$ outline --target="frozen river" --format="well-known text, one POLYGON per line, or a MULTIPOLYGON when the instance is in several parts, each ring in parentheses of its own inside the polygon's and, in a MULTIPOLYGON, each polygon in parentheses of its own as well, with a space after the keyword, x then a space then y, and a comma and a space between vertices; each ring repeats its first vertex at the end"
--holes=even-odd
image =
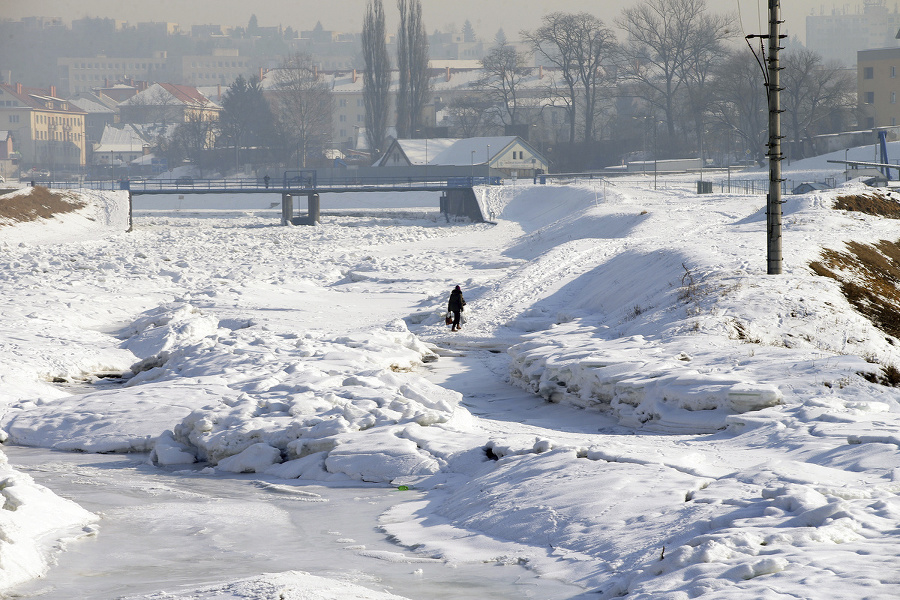
MULTIPOLYGON (((538 576, 522 566, 487 563, 446 563, 394 544, 378 527, 378 517, 393 504, 420 498, 422 492, 356 484, 309 485, 255 475, 207 474, 196 470, 162 469, 146 464, 146 455, 68 453, 44 449, 8 446, 3 449, 14 467, 29 474, 38 482, 100 516, 99 535, 66 542, 66 551, 56 554, 57 563, 46 577, 11 590, 18 597, 96 600, 138 596, 164 591, 171 593, 259 574, 296 570, 353 583, 413 599, 530 598, 571 599, 583 592, 581 588, 538 576)), ((471 411, 500 417, 493 427, 519 427, 510 412, 514 407, 540 411, 542 401, 493 379, 482 360, 446 357, 422 373, 442 384, 460 388, 471 411)))
POLYGON ((418 492, 379 487, 297 485, 280 480, 265 480, 256 475, 239 476, 208 475, 183 471, 169 472, 144 464, 144 455, 106 455, 71 453, 23 447, 5 447, 11 463, 42 484, 101 516, 99 535, 66 542, 67 551, 57 554, 58 563, 44 578, 12 590, 16 597, 102 599, 141 595, 162 591, 172 592, 263 573, 297 570, 345 581, 415 599, 526 598, 571 598, 579 589, 537 577, 523 567, 488 564, 447 564, 395 545, 376 526, 378 516, 392 504, 420 496, 418 492))

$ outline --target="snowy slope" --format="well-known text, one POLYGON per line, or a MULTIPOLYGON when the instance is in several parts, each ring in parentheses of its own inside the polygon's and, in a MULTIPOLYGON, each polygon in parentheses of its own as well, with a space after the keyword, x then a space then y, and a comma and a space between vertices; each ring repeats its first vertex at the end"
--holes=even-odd
MULTIPOLYGON (((2 427, 13 443, 86 451, 150 451, 150 460, 161 469, 200 461, 211 478, 244 471, 279 480, 411 485, 425 494, 383 514, 380 526, 404 545, 449 562, 486 561, 526 566, 547 577, 574 582, 591 598, 808 597, 812 585, 818 598, 897 597, 900 585, 889 562, 900 550, 895 531, 899 513, 898 392, 859 375, 899 362, 896 343, 851 308, 834 281, 815 275, 807 266, 825 248, 842 249, 844 241, 894 240, 894 221, 832 209, 833 197, 854 188, 785 199, 783 276, 765 276, 765 198, 718 194, 696 196, 691 177, 669 177, 657 191, 642 177, 558 185, 511 184, 482 191, 482 201, 496 216, 496 225, 447 223, 436 214, 328 217, 319 227, 280 227, 276 216, 252 212, 197 214, 140 212, 130 235, 97 229, 91 239, 12 241, 2 246, 2 427), (458 283, 468 302, 464 330, 452 335, 442 323, 448 292, 458 283), (122 385, 69 394, 51 381, 89 379, 109 371, 124 373, 122 385), (507 381, 550 403, 514 401, 507 381)), ((237 584, 224 583, 194 596, 212 599, 237 584)))

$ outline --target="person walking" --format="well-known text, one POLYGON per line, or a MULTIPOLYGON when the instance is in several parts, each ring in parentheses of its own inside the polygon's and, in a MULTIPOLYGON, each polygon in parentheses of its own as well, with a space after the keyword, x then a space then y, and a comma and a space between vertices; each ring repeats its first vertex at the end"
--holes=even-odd
POLYGON ((466 303, 464 299, 459 285, 457 285, 451 293, 448 304, 448 312, 452 313, 453 317, 451 331, 458 331, 460 328, 460 323, 461 313, 466 303))

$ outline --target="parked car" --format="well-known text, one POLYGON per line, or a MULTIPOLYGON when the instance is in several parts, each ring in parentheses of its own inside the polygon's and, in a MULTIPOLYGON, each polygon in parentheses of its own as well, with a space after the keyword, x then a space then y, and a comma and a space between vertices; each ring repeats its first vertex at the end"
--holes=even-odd
POLYGON ((176 179, 176 186, 193 186, 194 182, 193 178, 189 176, 181 176, 176 179))

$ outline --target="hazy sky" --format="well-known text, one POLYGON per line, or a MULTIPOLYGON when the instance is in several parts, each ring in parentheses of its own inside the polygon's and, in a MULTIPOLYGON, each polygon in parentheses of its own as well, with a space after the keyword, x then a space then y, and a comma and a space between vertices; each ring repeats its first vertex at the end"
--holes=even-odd
MULTIPOLYGON (((131 22, 144 21, 163 21, 176 22, 186 28, 193 24, 246 25, 251 14, 256 14, 260 26, 282 25, 300 29, 310 29, 320 20, 326 29, 353 32, 360 31, 367 0, 264 0, 257 2, 242 0, 29 0, 0 0, 0 18, 18 19, 27 16, 56 16, 68 21, 86 16, 115 18, 131 22)), ((520 29, 533 29, 539 26, 541 15, 556 10, 571 12, 583 10, 595 14, 611 26, 623 7, 635 5, 639 0, 422 0, 424 20, 429 33, 453 23, 459 30, 466 19, 471 21, 478 36, 489 42, 501 26, 509 39, 515 39, 520 29)), ((744 33, 760 33, 766 26, 768 0, 707 0, 707 5, 717 12, 741 12, 741 22, 744 33)), ((823 7, 829 14, 834 6, 848 6, 851 11, 856 11, 856 5, 826 3, 816 0, 786 0, 782 2, 786 32, 805 39, 805 17, 814 8, 817 15, 823 7)), ((395 27, 397 8, 394 0, 383 0, 391 30, 395 27)), ((889 0, 888 5, 893 11, 894 2, 889 0)))

